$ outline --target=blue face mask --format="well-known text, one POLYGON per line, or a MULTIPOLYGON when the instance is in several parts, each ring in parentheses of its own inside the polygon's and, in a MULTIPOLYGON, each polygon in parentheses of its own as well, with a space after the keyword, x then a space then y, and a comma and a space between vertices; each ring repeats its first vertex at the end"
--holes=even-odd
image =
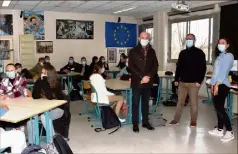
POLYGON ((220 52, 225 52, 226 50, 226 45, 222 44, 218 44, 218 48, 220 52))
POLYGON ((74 60, 70 59, 69 62, 71 64, 73 64, 74 60))
POLYGON ((16 75, 15 72, 11 71, 12 72, 6 72, 6 76, 11 79, 14 79, 16 75))
POLYGON ((186 40, 185 44, 186 42, 186 47, 189 48, 191 48, 194 44, 194 40, 186 40))
POLYGON ((86 64, 86 61, 82 61, 81 64, 84 65, 86 64))

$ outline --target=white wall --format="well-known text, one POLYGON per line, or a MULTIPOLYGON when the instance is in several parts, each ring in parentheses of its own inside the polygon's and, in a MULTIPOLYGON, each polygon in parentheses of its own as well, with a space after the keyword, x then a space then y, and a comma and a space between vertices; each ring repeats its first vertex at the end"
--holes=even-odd
MULTIPOLYGON (((80 61, 81 57, 84 56, 88 59, 88 63, 90 63, 92 56, 107 56, 107 53, 105 45, 105 21, 113 22, 117 22, 118 17, 109 15, 89 14, 76 13, 64 12, 60 12, 44 11, 45 22, 44 20, 45 28, 45 40, 53 41, 54 45, 54 49, 53 54, 48 54, 51 58, 51 63, 58 69, 66 64, 69 56, 74 56, 76 61, 80 61), (85 20, 90 20, 94 21, 94 40, 64 40, 56 39, 56 19, 62 19, 85 20)), ((13 37, 14 45, 14 52, 15 58, 14 62, 19 62, 19 34, 23 34, 23 20, 20 16, 20 10, 1 10, 0 13, 3 14, 13 14, 13 27, 14 33, 13 37)), ((121 17, 122 22, 129 23, 137 23, 136 19, 132 17, 121 17)), ((35 54, 35 61, 37 62, 38 58, 46 54, 35 54)), ((117 64, 113 64, 113 66, 115 65, 117 64)))

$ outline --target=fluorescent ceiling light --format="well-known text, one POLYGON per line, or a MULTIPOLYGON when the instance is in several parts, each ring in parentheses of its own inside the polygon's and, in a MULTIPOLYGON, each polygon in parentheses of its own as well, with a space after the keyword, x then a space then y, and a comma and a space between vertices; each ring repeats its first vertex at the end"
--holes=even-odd
POLYGON ((125 9, 114 12, 113 13, 115 14, 127 11, 135 9, 137 7, 132 7, 125 9))
POLYGON ((3 7, 8 7, 10 5, 11 1, 12 0, 4 0, 2 4, 3 7))

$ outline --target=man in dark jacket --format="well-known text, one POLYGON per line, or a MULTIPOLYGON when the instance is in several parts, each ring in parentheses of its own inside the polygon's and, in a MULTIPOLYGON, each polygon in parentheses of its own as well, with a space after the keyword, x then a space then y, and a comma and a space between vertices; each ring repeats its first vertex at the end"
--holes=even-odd
POLYGON ((139 109, 140 99, 141 97, 142 109, 142 127, 144 127, 148 129, 149 130, 154 130, 154 128, 150 125, 148 121, 149 105, 150 91, 153 86, 153 82, 154 74, 156 74, 158 69, 158 62, 156 56, 155 51, 151 46, 149 43, 149 34, 143 31, 140 35, 139 42, 137 46, 130 51, 129 56, 129 68, 131 72, 132 75, 131 80, 131 84, 133 95, 132 117, 133 127, 133 131, 135 132, 139 132, 139 126, 138 128, 139 118, 139 109))
POLYGON ((79 73, 81 72, 77 69, 79 64, 80 63, 76 63, 74 60, 74 57, 69 57, 69 59, 68 64, 64 66, 64 67, 59 70, 62 71, 66 73, 70 72, 71 71, 78 72, 79 73))
POLYGON ((178 91, 178 101, 174 118, 175 119, 170 122, 170 125, 174 125, 179 123, 185 101, 187 94, 189 95, 191 106, 190 111, 191 117, 190 126, 192 127, 196 127, 197 116, 198 110, 198 93, 201 83, 203 82, 206 71, 206 58, 204 53, 202 50, 195 47, 195 41, 196 39, 194 34, 188 34, 186 37, 186 49, 180 52, 178 60, 177 65, 175 76, 175 86, 179 86, 178 91))

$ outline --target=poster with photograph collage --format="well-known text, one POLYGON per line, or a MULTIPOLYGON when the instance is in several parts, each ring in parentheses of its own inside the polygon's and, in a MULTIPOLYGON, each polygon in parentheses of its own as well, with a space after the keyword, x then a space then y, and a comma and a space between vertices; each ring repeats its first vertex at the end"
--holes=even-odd
POLYGON ((108 63, 117 63, 120 59, 120 55, 123 54, 124 54, 128 56, 131 49, 132 48, 107 48, 107 55, 108 63))

